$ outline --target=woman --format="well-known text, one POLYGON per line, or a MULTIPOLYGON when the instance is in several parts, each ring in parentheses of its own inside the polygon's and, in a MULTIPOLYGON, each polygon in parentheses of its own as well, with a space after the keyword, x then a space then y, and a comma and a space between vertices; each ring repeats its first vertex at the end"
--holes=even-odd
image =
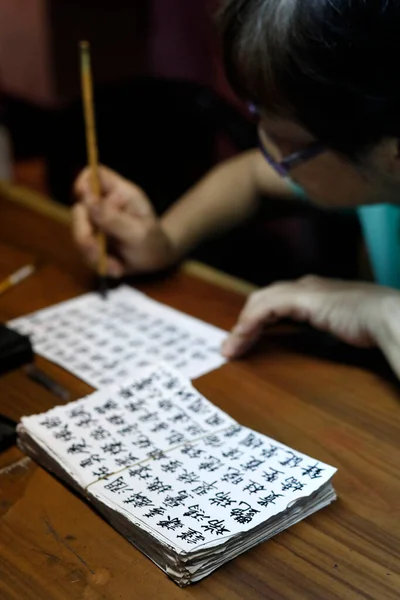
MULTIPOLYGON (((238 224, 256 210, 261 197, 306 198, 325 207, 357 207, 385 202, 394 204, 400 197, 400 77, 390 59, 400 56, 400 0, 224 0, 219 15, 226 71, 235 90, 254 105, 259 116, 260 149, 248 152, 218 166, 158 220, 149 200, 138 187, 105 168, 101 170, 104 198, 100 209, 90 192, 88 173, 84 171, 77 180, 76 191, 80 199, 74 209, 74 233, 76 241, 89 263, 95 265, 99 256, 93 227, 100 227, 113 239, 115 252, 108 259, 109 274, 117 278, 125 274, 161 269, 177 261, 202 240, 238 224)), ((257 339, 266 325, 284 317, 305 321, 359 347, 379 346, 396 372, 400 377, 400 293, 393 289, 365 283, 352 283, 308 277, 299 281, 278 283, 255 293, 249 299, 223 348, 226 357, 236 357, 244 353, 257 339)))

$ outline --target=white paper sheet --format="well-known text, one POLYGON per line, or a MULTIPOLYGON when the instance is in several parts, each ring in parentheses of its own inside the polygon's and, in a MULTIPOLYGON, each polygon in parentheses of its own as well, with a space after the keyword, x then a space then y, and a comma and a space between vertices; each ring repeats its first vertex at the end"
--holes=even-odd
POLYGON ((149 364, 160 360, 171 365, 190 379, 194 379, 224 364, 225 360, 220 353, 220 347, 227 334, 222 330, 154 301, 143 294, 126 286, 122 286, 116 290, 110 292, 107 301, 102 300, 98 294, 90 293, 10 322, 9 326, 23 334, 30 335, 36 352, 59 365, 96 388, 115 383, 149 364))

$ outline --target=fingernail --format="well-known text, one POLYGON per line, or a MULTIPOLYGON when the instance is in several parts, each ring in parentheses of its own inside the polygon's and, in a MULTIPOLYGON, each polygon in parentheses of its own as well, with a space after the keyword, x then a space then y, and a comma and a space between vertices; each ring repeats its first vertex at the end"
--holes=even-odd
POLYGON ((234 339, 231 338, 233 337, 229 337, 223 342, 222 346, 221 351, 223 355, 227 358, 230 358, 234 356, 237 344, 234 339))
POLYGON ((116 279, 121 277, 120 269, 116 266, 110 266, 109 269, 109 276, 116 279))
POLYGON ((232 332, 233 334, 241 336, 246 335, 251 332, 253 328, 253 324, 249 323, 239 323, 233 328, 232 332))
POLYGON ((246 331, 245 329, 246 329, 244 324, 239 324, 235 326, 232 331, 233 333, 238 335, 242 335, 247 332, 246 331))

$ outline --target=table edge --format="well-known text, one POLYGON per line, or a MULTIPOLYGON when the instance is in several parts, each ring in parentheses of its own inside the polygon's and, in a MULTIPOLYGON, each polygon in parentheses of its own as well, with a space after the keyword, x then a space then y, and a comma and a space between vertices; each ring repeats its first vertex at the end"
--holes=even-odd
MULTIPOLYGON (((70 225, 71 221, 71 214, 69 208, 57 203, 49 197, 43 194, 20 185, 9 183, 4 181, 0 181, 0 196, 9 201, 31 210, 64 225, 70 225)), ((241 295, 248 295, 257 289, 257 286, 245 280, 233 276, 198 261, 189 259, 183 262, 181 267, 181 271, 189 275, 213 284, 223 289, 237 293, 241 295)))

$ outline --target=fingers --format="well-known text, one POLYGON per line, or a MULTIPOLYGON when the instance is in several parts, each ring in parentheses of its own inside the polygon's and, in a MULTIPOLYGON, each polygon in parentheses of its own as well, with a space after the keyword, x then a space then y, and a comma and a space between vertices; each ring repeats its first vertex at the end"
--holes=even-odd
POLYGON ((89 217, 87 208, 81 204, 76 204, 72 209, 72 231, 74 240, 84 256, 86 261, 91 262, 97 259, 98 251, 97 241, 92 223, 89 217))
POLYGON ((87 166, 79 175, 75 181, 73 188, 74 194, 79 200, 83 200, 92 195, 90 177, 90 170, 87 166))
MULTIPOLYGON (((132 183, 107 167, 99 166, 99 172, 102 195, 102 204, 110 204, 116 208, 129 212, 132 216, 145 217, 155 216, 154 210, 148 198, 141 188, 132 183)), ((86 167, 78 177, 74 185, 74 191, 79 201, 83 202, 88 208, 99 203, 99 199, 94 196, 92 192, 91 173, 90 168, 86 167)))
POLYGON ((89 208, 89 214, 90 218, 96 227, 108 235, 123 243, 133 242, 135 238, 141 234, 141 224, 134 218, 122 211, 114 204, 108 203, 101 206, 97 204, 89 208))
POLYGON ((242 355, 259 339, 265 326, 274 323, 280 319, 289 317, 299 321, 309 320, 310 307, 307 301, 307 292, 303 291, 301 284, 297 282, 276 284, 252 294, 244 307, 237 323, 223 345, 221 353, 228 358, 234 358, 242 355))
POLYGON ((107 275, 112 278, 118 279, 126 275, 127 273, 126 269, 124 265, 121 261, 114 257, 108 255, 107 260, 107 275))
MULTIPOLYGON (((85 261, 92 269, 97 270, 100 254, 97 238, 86 208, 83 204, 76 204, 72 210, 72 228, 74 240, 81 251, 85 261)), ((125 268, 122 262, 115 257, 107 256, 107 275, 114 278, 119 278, 125 275, 125 268)))
POLYGON ((120 240, 127 241, 132 235, 132 220, 126 212, 127 202, 126 196, 120 192, 122 178, 107 168, 101 167, 103 182, 109 182, 104 186, 108 193, 101 202, 91 194, 90 169, 86 168, 77 179, 75 186, 75 191, 82 201, 73 207, 73 230, 75 241, 86 257, 92 260, 94 251, 97 246, 94 233, 99 230, 120 240), (110 185, 114 186, 113 190, 110 185))
MULTIPOLYGON (((82 200, 92 197, 91 171, 90 167, 85 167, 77 178, 74 184, 74 192, 77 197, 82 200)), ((122 178, 114 171, 104 166, 100 165, 98 171, 102 193, 105 195, 113 190, 113 189, 122 178)))
POLYGON ((155 224, 155 216, 151 206, 144 193, 138 188, 110 170, 102 167, 101 172, 108 184, 104 186, 106 193, 100 201, 91 194, 90 172, 87 168, 77 180, 75 188, 81 199, 73 209, 73 234, 76 244, 80 249, 87 264, 96 270, 99 259, 99 250, 97 238, 97 233, 101 231, 112 239, 113 247, 119 246, 122 251, 108 257, 107 273, 113 277, 120 277, 127 273, 126 255, 128 249, 132 253, 134 247, 143 248, 146 244, 146 237, 155 224), (119 260, 119 256, 124 260, 119 260))
POLYGON ((297 281, 275 284, 252 295, 246 304, 235 327, 223 345, 222 352, 227 358, 238 357, 257 341, 266 325, 283 318, 291 318, 298 321, 306 321, 319 330, 328 332, 351 344, 364 347, 371 345, 371 337, 368 332, 368 318, 363 321, 362 316, 370 305, 375 306, 375 291, 364 284, 352 283, 309 276, 297 281))
MULTIPOLYGON (((119 185, 121 178, 106 168, 102 166, 103 181, 110 177, 114 185, 114 189, 105 196, 101 201, 93 195, 91 191, 90 174, 90 169, 86 168, 77 179, 75 186, 75 191, 81 201, 76 206, 73 213, 75 217, 74 226, 75 240, 84 252, 85 250, 85 240, 87 241, 89 229, 99 229, 110 235, 112 235, 119 239, 123 239, 127 237, 127 226, 126 219, 128 218, 126 212, 127 200, 125 196, 118 191, 119 185)), ((110 190, 109 184, 106 189, 110 190)))
POLYGON ((239 322, 233 329, 228 337, 224 342, 222 348, 222 355, 229 359, 238 357, 245 353, 259 338, 261 336, 264 325, 262 322, 255 323, 250 327, 246 327, 239 322))

